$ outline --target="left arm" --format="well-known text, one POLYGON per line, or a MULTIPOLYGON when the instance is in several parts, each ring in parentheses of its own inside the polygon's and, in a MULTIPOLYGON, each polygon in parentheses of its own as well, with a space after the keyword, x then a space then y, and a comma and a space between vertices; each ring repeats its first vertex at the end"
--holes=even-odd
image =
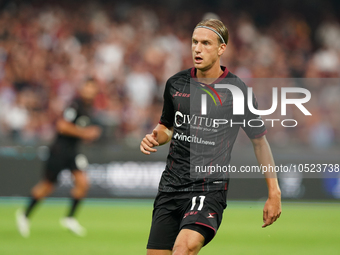
MULTIPOLYGON (((263 211, 263 220, 264 224, 262 226, 263 228, 270 225, 274 222, 280 217, 281 213, 281 192, 278 184, 277 177, 275 171, 268 171, 264 173, 268 189, 268 198, 265 204, 263 211)), ((271 150, 269 145, 265 136, 259 138, 251 139, 254 149, 257 160, 259 165, 266 166, 270 166, 274 167, 275 165, 271 150)))

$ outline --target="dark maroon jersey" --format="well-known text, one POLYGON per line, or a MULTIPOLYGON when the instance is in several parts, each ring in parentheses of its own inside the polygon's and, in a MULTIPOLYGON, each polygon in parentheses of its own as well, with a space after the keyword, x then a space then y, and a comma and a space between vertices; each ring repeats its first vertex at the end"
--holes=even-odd
MULTIPOLYGON (((250 139, 261 137, 266 133, 266 129, 260 117, 249 110, 247 102, 248 88, 240 78, 230 72, 225 67, 221 67, 224 72, 217 80, 210 84, 197 81, 195 68, 182 71, 174 75, 167 81, 164 93, 164 104, 160 123, 169 128, 173 126, 173 134, 167 159, 166 167, 162 175, 159 186, 159 191, 165 192, 184 191, 199 191, 222 190, 227 189, 227 183, 229 175, 225 170, 229 165, 232 149, 240 127, 244 130, 250 139), (228 88, 217 88, 219 84, 229 84, 237 87, 244 96, 244 110, 242 114, 233 114, 233 102, 236 98, 228 88)), ((258 106, 255 96, 252 95, 253 106, 256 110, 258 106)))

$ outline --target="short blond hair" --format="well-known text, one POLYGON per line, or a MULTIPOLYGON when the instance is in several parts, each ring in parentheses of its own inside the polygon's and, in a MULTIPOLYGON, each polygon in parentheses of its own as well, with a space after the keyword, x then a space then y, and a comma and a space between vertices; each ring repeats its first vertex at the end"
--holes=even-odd
MULTIPOLYGON (((223 23, 223 22, 217 19, 205 19, 198 23, 195 28, 199 26, 206 26, 212 28, 218 32, 222 37, 224 39, 224 43, 226 44, 228 43, 229 35, 228 29, 226 27, 223 23)), ((217 35, 220 43, 223 43, 222 39, 217 35)))

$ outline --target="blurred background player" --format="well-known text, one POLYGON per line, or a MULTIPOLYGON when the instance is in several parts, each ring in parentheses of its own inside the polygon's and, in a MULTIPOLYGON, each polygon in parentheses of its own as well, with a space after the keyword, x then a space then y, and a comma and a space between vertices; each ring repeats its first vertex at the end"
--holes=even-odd
POLYGON ((56 124, 57 133, 57 137, 50 148, 50 156, 45 166, 43 178, 31 191, 31 197, 27 206, 24 211, 19 209, 16 214, 17 226, 20 233, 23 237, 28 237, 30 233, 29 221, 32 211, 36 206, 40 200, 51 194, 54 189, 59 173, 64 169, 69 169, 72 173, 74 180, 74 187, 71 192, 72 201, 67 216, 60 220, 61 225, 77 235, 82 236, 86 235, 86 230, 78 222, 74 217, 76 211, 79 206, 80 202, 86 195, 89 185, 84 169, 87 165, 87 158, 83 155, 78 153, 78 146, 80 139, 89 142, 96 140, 101 135, 101 130, 98 126, 91 124, 91 116, 92 104, 97 94, 98 90, 96 82, 92 79, 88 79, 79 90, 79 95, 63 113, 63 117, 58 120, 56 124))

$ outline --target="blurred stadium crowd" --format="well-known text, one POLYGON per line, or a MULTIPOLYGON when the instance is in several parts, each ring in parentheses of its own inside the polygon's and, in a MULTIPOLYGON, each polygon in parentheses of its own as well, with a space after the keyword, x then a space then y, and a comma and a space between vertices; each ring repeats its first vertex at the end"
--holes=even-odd
MULTIPOLYGON (((139 143, 141 137, 158 122, 162 107, 162 95, 166 80, 180 70, 192 67, 191 50, 191 36, 193 28, 204 16, 215 15, 205 13, 208 9, 200 7, 184 8, 178 0, 175 7, 170 8, 166 0, 163 6, 147 4, 131 4, 115 1, 88 1, 80 5, 60 1, 40 2, 31 4, 8 1, 0 11, 0 140, 4 142, 13 142, 23 144, 47 143, 54 138, 54 123, 62 111, 76 94, 77 88, 87 76, 95 77, 100 87, 100 92, 95 102, 95 118, 105 129, 103 141, 133 144, 139 143)), ((268 23, 259 21, 255 13, 221 9, 215 11, 228 27, 230 34, 230 40, 226 52, 222 58, 222 63, 232 72, 242 78, 338 78, 340 71, 340 18, 330 11, 316 24, 312 24, 302 15, 284 11, 272 17, 268 23)), ((336 82, 324 85, 320 82, 313 86, 306 85, 313 95, 308 107, 314 116, 308 118, 297 113, 295 117, 299 122, 298 127, 289 129, 276 125, 268 135, 274 145, 284 145, 288 141, 322 148, 340 144, 340 119, 339 108, 340 85, 336 82)), ((254 88, 263 109, 269 109, 271 102, 271 87, 276 84, 270 84, 265 87, 254 88)), ((267 8, 268 15, 272 11, 267 8)))

